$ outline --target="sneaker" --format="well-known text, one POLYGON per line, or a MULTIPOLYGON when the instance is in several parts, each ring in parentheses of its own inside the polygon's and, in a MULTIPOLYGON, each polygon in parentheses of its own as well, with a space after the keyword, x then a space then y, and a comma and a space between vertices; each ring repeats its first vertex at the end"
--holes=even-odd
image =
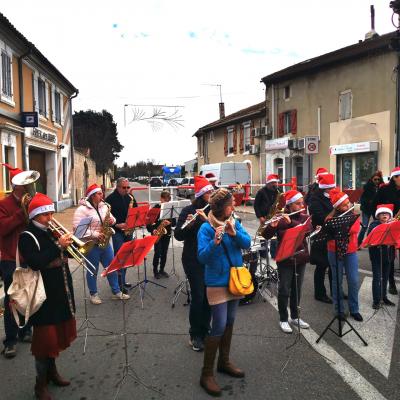
POLYGON ((292 325, 298 326, 298 323, 301 329, 307 329, 311 326, 309 324, 304 321, 300 318, 301 319, 294 319, 290 318, 290 320, 289 320, 292 325))
POLYGON ((111 299, 116 300, 126 300, 130 299, 130 295, 122 293, 123 292, 118 292, 120 293, 112 294, 111 299))
POLYGON ((285 333, 289 334, 293 332, 293 331, 290 325, 287 321, 280 321, 279 323, 281 330, 285 333))
POLYGON ((389 285, 388 292, 393 295, 397 295, 398 293, 397 289, 395 285, 389 285))
POLYGON ((372 305, 372 308, 376 310, 378 310, 380 307, 380 303, 378 302, 375 303, 375 301, 372 305))
POLYGON ((168 273, 164 271, 160 271, 159 274, 160 277, 165 278, 169 278, 169 274, 168 273))
POLYGON ((383 303, 386 305, 391 306, 395 306, 395 303, 391 301, 387 298, 383 298, 383 303))
POLYGON ((330 298, 326 295, 324 296, 315 296, 315 300, 325 303, 330 304, 334 303, 333 302, 331 298, 330 298))
POLYGON ((102 301, 98 295, 97 293, 93 295, 90 295, 90 302, 95 305, 98 305, 102 303, 102 301))
POLYGON ((154 278, 156 279, 160 279, 161 277, 160 273, 156 272, 154 274, 154 278))
POLYGON ((192 337, 189 339, 189 343, 193 350, 199 352, 200 352, 204 350, 204 343, 202 338, 198 337, 192 337))
POLYGON ((125 281, 124 288, 127 289, 131 289, 133 286, 133 284, 126 282, 125 281))
POLYGON ((359 313, 353 313, 349 314, 353 317, 353 319, 360 322, 363 321, 363 318, 361 314, 359 313))
POLYGON ((10 359, 15 357, 17 353, 16 346, 17 345, 7 345, 9 346, 5 346, 2 352, 2 353, 6 359, 7 358, 10 359))

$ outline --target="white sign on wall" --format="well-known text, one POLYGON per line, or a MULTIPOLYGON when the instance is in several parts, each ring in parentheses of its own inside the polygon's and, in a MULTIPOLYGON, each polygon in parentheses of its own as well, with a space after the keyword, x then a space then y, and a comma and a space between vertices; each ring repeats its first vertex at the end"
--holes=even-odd
POLYGON ((268 151, 273 150, 284 149, 288 148, 288 138, 286 137, 284 138, 280 138, 276 139, 268 140, 265 141, 265 150, 268 151))
POLYGON ((305 154, 318 154, 319 150, 319 140, 318 136, 305 136, 305 149, 304 147, 305 154))
POLYGON ((378 151, 378 142, 360 142, 358 143, 354 143, 330 146, 329 151, 330 155, 344 154, 353 153, 369 152, 374 151, 378 151))

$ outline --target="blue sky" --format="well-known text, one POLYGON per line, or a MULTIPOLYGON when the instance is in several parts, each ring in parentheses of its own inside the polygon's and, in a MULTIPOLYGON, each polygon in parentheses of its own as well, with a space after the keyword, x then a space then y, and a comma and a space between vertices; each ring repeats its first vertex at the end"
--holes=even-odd
MULTIPOLYGON (((158 162, 176 164, 193 158, 196 150, 193 133, 201 126, 218 119, 219 88, 212 85, 222 85, 222 95, 227 114, 264 100, 264 89, 259 80, 264 76, 298 62, 356 43, 363 38, 370 26, 369 6, 372 0, 338 0, 334 1, 298 0, 199 1, 187 0, 76 1, 72 0, 63 3, 46 0, 30 1, 16 0, 2 4, 1 12, 31 41, 45 54, 81 92, 73 104, 75 110, 86 109, 106 109, 113 114, 118 125, 120 142, 125 146, 118 163, 125 161, 131 164, 142 159, 154 159, 158 162), (124 104, 181 106, 176 110, 184 121, 184 127, 176 129, 167 125, 158 126, 156 130, 146 122, 133 122, 124 127, 124 112, 128 122, 133 118, 133 107, 124 104)), ((393 30, 389 1, 375 2, 377 32, 383 34, 393 30)), ((147 115, 152 112, 152 107, 139 107, 147 115)), ((163 109, 168 113, 176 111, 173 107, 163 109)))

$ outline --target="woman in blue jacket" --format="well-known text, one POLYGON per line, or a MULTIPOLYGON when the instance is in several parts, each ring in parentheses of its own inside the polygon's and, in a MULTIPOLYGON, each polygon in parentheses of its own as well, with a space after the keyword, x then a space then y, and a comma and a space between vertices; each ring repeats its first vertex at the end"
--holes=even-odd
POLYGON ((216 396, 221 395, 221 390, 215 380, 213 372, 216 354, 219 347, 219 355, 217 367, 218 371, 237 378, 244 377, 244 372, 232 364, 229 359, 229 355, 235 316, 240 297, 232 295, 228 289, 230 270, 231 266, 227 255, 235 266, 241 266, 243 262, 241 251, 250 247, 251 239, 240 223, 232 217, 234 208, 234 201, 231 193, 225 189, 218 189, 210 199, 211 210, 208 216, 208 221, 202 225, 198 233, 198 258, 201 264, 205 264, 205 282, 207 289, 207 296, 211 309, 212 318, 211 331, 205 341, 204 358, 200 384, 209 394, 216 396))

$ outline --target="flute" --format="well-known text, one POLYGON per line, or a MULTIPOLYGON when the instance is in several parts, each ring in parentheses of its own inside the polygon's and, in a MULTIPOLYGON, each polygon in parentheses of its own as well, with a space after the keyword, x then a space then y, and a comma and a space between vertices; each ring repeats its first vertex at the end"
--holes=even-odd
MULTIPOLYGON (((197 218, 199 214, 196 212, 190 220, 186 220, 182 225, 181 229, 184 229, 190 224, 197 218)), ((210 205, 211 204, 208 204, 200 210, 205 211, 210 205)))
POLYGON ((354 205, 346 211, 339 215, 338 217, 341 217, 345 215, 354 209, 355 206, 354 205))
POLYGON ((234 213, 232 212, 228 219, 225 222, 223 226, 223 230, 218 234, 216 238, 218 241, 222 239, 222 238, 225 233, 226 227, 228 222, 233 215, 234 218, 234 213))
POLYGON ((270 224, 274 222, 278 221, 286 216, 291 216, 299 213, 303 211, 305 211, 304 207, 303 209, 287 214, 280 215, 272 218, 264 222, 263 228, 270 224))

